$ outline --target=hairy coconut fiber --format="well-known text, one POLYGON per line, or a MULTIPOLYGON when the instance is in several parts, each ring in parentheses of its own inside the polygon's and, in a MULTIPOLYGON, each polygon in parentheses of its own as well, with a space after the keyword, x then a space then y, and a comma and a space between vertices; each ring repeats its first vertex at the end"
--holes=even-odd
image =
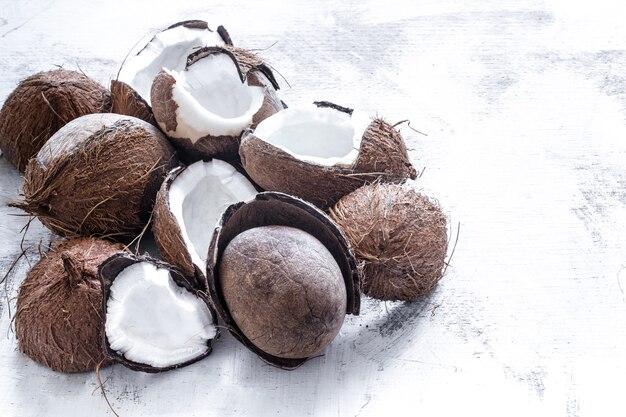
POLYGON ((17 301, 17 311, 15 319, 15 328, 20 351, 36 361, 60 372, 77 372, 92 371, 105 358, 102 343, 103 317, 101 312, 102 298, 101 284, 97 272, 99 264, 109 257, 123 251, 122 246, 94 238, 80 238, 63 242, 57 241, 53 246, 29 272, 20 289, 17 301))
MULTIPOLYGON (((177 137, 176 132, 178 126, 177 117, 181 117, 177 111, 178 105, 173 98, 172 89, 176 83, 175 77, 162 70, 155 79, 152 87, 151 100, 155 118, 172 143, 181 151, 181 157, 187 163, 214 157, 232 163, 239 163, 239 146, 241 133, 234 135, 214 135, 208 134, 198 139, 192 139, 184 137, 177 137)), ((284 108, 284 104, 278 97, 276 92, 279 86, 270 68, 256 55, 243 49, 227 45, 223 47, 208 47, 202 48, 190 55, 187 60, 187 68, 208 56, 216 54, 227 54, 236 65, 241 81, 251 86, 262 87, 264 91, 264 98, 261 107, 254 115, 252 119, 252 127, 268 117, 284 108)))
MULTIPOLYGON (((272 192, 264 192, 247 202, 233 204, 224 212, 215 230, 209 249, 206 274, 209 296, 225 326, 231 334, 268 364, 285 369, 294 369, 306 361, 309 357, 280 357, 265 351, 246 335, 238 325, 229 308, 221 279, 223 273, 232 276, 232 269, 230 273, 221 269, 227 247, 241 234, 252 229, 267 226, 286 226, 298 229, 311 235, 327 248, 340 270, 345 286, 345 313, 358 315, 360 308, 360 284, 356 261, 343 234, 326 214, 305 201, 282 193, 272 192)), ((290 297, 283 297, 282 304, 288 304, 302 298, 290 297)), ((248 319, 252 321, 262 322, 264 318, 255 316, 248 319)), ((265 250, 261 246, 259 254, 264 258, 271 255, 261 253, 265 250)), ((246 268, 241 269, 256 275, 254 269, 246 268)), ((293 305, 293 309, 303 309, 302 305, 293 305)), ((239 261, 235 259, 235 264, 227 268, 236 268, 239 261)), ((279 244, 275 249, 282 250, 279 244)), ((246 262, 243 256, 240 262, 246 262)))
MULTIPOLYGON (((400 183, 408 178, 415 179, 417 174, 409 159, 405 143, 399 132, 383 119, 376 118, 369 124, 363 135, 358 156, 352 166, 326 166, 301 160, 255 136, 251 129, 243 134, 240 147, 240 157, 245 170, 256 183, 266 190, 279 191, 299 197, 314 204, 319 207, 325 209, 333 205, 343 196, 368 183, 378 180, 385 182, 400 183)), ((327 107, 337 108, 330 103, 318 103, 327 107)))
POLYGON ((362 280, 362 289, 365 294, 381 300, 402 300, 407 301, 429 293, 441 277, 448 245, 446 218, 437 204, 417 191, 407 186, 377 183, 365 186, 342 198, 330 211, 330 215, 347 237, 359 261, 363 263, 362 280))
POLYGON ((112 80, 111 85, 112 105, 111 112, 119 114, 132 116, 138 118, 158 127, 158 124, 154 118, 151 107, 135 90, 126 83, 116 80, 112 80))
POLYGON ((8 161, 23 172, 29 159, 34 156, 48 139, 65 124, 78 117, 88 114, 109 112, 111 108, 111 94, 106 88, 81 73, 62 69, 33 74, 21 82, 6 100, 0 112, 0 148, 8 161))
POLYGON ((177 164, 177 159, 171 146, 159 130, 146 122, 133 117, 114 114, 93 114, 76 119, 57 132, 29 163, 26 170, 23 191, 23 202, 12 204, 39 218, 41 222, 54 232, 68 238, 79 235, 116 237, 133 235, 144 227, 149 218, 157 191, 167 172, 177 164))

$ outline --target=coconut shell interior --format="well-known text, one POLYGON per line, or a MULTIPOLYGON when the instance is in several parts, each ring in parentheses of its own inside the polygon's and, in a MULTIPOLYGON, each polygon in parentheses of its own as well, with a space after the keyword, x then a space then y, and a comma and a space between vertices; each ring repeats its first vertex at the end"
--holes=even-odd
MULTIPOLYGON (((118 254, 111 257, 101 264, 98 270, 98 275, 101 282, 102 294, 102 309, 103 315, 106 321, 107 307, 107 302, 109 298, 111 287, 116 277, 126 268, 136 263, 143 262, 149 262, 160 268, 168 269, 174 282, 188 291, 194 294, 206 304, 210 311, 214 319, 214 324, 217 325, 217 315, 206 294, 204 288, 200 287, 198 283, 205 280, 199 277, 191 278, 185 276, 180 270, 167 264, 151 258, 136 256, 128 254, 118 254)), ((179 368, 189 365, 198 361, 209 355, 212 350, 211 341, 207 341, 207 349, 205 353, 185 362, 171 366, 161 368, 129 360, 121 354, 111 348, 107 338, 105 330, 103 325, 102 337, 103 349, 106 357, 112 361, 118 362, 133 370, 151 373, 156 373, 179 368)))
POLYGON ((252 201, 231 205, 224 213, 216 229, 209 248, 207 272, 207 276, 209 294, 218 314, 229 330, 239 341, 269 364, 286 369, 295 369, 309 358, 287 359, 270 355, 256 347, 239 329, 227 309, 219 281, 219 267, 222 254, 224 250, 235 236, 249 229, 262 226, 277 225, 296 227, 312 235, 325 245, 332 254, 342 273, 346 287, 347 297, 346 313, 358 315, 360 308, 360 280, 355 259, 343 234, 325 214, 309 203, 285 194, 276 192, 259 193, 252 201))

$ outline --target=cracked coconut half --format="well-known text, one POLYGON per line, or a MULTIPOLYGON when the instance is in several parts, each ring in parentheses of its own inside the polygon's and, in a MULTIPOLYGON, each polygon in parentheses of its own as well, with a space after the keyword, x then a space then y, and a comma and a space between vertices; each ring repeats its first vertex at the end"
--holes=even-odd
POLYGON ((209 355, 212 349, 210 341, 218 336, 216 316, 203 292, 176 269, 164 263, 148 258, 120 254, 110 258, 101 265, 99 272, 103 291, 104 331, 105 353, 110 360, 117 361, 132 369, 147 372, 159 372, 177 368, 191 364, 209 355))
POLYGON ((150 92, 153 80, 162 68, 179 71, 184 69, 189 55, 200 48, 213 45, 232 45, 229 34, 223 26, 219 26, 216 31, 211 30, 206 22, 199 20, 190 20, 177 23, 158 33, 144 46, 138 52, 127 59, 120 69, 117 79, 111 82, 111 89, 113 101, 113 112, 137 117, 156 125, 152 114, 150 92))
POLYGON ((218 159, 199 161, 184 168, 180 167, 171 171, 161 187, 155 203, 152 229, 160 253, 165 261, 178 267, 188 276, 204 275, 208 250, 215 226, 223 211, 231 204, 253 198, 257 191, 251 182, 231 165, 218 159))
POLYGON ((240 155, 243 166, 252 179, 264 189, 278 191, 298 196, 323 208, 329 207, 343 196, 365 184, 377 180, 398 183, 410 178, 415 180, 416 172, 409 159, 406 146, 402 137, 391 125, 379 118, 373 120, 361 113, 327 102, 317 102, 312 105, 288 108, 277 113, 259 123, 255 130, 247 130, 241 140, 240 155))
POLYGON ((162 130, 190 161, 213 157, 228 160, 236 160, 238 156, 239 140, 243 131, 282 109, 283 105, 276 95, 278 86, 270 69, 251 53, 238 48, 206 47, 189 56, 186 68, 181 71, 163 69, 154 80, 151 93, 154 116, 162 130))

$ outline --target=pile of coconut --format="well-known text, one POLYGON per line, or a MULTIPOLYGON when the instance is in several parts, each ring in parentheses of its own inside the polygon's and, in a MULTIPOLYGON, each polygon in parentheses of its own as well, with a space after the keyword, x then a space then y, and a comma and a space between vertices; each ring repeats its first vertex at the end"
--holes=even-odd
POLYGON ((109 89, 80 73, 63 69, 38 73, 23 80, 6 100, 0 113, 0 148, 5 158, 25 175, 19 200, 10 204, 35 217, 60 238, 28 273, 19 290, 15 326, 20 352, 58 372, 92 371, 101 365, 116 362, 138 371, 157 372, 186 366, 209 355, 222 328, 267 363, 290 370, 323 351, 337 335, 347 314, 359 315, 361 294, 378 299, 408 301, 430 293, 442 275, 448 243, 447 220, 438 204, 406 182, 417 177, 400 132, 383 119, 325 101, 288 107, 278 97, 279 86, 271 69, 257 55, 235 46, 223 26, 212 31, 204 21, 185 21, 163 30, 126 59, 109 89), (128 244, 150 229, 160 253, 160 259, 130 253, 128 244))

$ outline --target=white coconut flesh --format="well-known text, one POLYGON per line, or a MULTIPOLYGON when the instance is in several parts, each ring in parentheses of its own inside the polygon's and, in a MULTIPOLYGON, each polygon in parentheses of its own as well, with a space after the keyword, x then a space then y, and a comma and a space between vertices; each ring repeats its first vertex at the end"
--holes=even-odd
POLYGON ((218 33, 206 29, 188 28, 181 25, 170 29, 160 32, 136 55, 128 59, 124 64, 120 72, 118 79, 132 87, 147 103, 151 105, 150 93, 153 80, 162 68, 179 71, 184 69, 189 55, 202 47, 209 46, 223 45, 224 42, 218 33))
POLYGON ((229 205, 242 201, 248 201, 256 195, 257 191, 249 180, 231 165, 221 160, 214 159, 207 162, 199 161, 188 166, 170 185, 169 198, 170 211, 176 219, 180 227, 182 236, 193 263, 203 271, 205 270, 209 246, 216 224, 222 213, 229 205))
POLYGON ((105 330, 110 347, 128 360, 158 368, 163 368, 183 363, 198 357, 207 352, 207 342, 216 336, 217 330, 211 313, 205 302, 174 282, 167 269, 158 267, 148 262, 140 262, 131 265, 121 271, 111 285, 107 306, 105 330))
MULTIPOLYGON (((176 116, 177 126, 175 131, 167 131, 168 135, 178 138, 188 138, 194 143, 199 139, 208 135, 217 136, 236 136, 252 124, 253 117, 263 104, 264 92, 263 87, 249 86, 246 82, 242 82, 236 64, 227 54, 213 54, 200 59, 183 71, 172 71, 166 70, 176 81, 172 89, 172 99, 177 103, 176 116)), ((161 127, 165 129, 165 123, 161 127)))
POLYGON ((355 111, 351 115, 332 108, 309 105, 284 109, 259 123, 254 132, 256 137, 276 147, 301 160, 327 166, 349 166, 354 163, 358 156, 362 137, 371 120, 365 114, 355 111))

